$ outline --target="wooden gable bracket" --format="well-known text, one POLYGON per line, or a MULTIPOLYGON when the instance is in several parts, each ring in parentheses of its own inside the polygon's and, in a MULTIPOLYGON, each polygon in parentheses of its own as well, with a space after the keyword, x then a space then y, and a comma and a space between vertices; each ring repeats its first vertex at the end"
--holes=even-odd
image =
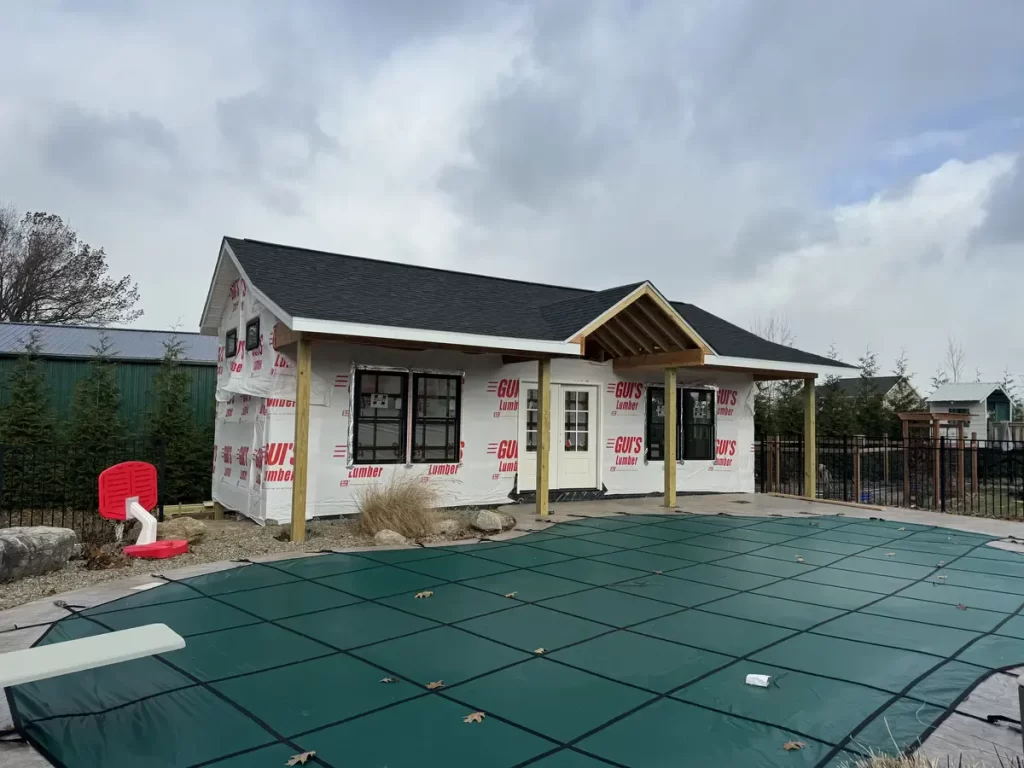
POLYGON ((704 365, 704 352, 700 349, 687 349, 681 351, 640 355, 616 358, 613 362, 613 370, 618 371, 632 371, 646 369, 658 369, 699 366, 704 365))

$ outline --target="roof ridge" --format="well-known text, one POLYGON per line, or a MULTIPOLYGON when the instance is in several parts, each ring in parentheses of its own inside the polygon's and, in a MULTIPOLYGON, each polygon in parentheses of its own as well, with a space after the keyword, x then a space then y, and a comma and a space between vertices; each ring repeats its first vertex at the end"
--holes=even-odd
POLYGON ((427 271, 464 276, 468 275, 486 279, 519 284, 551 288, 588 294, 601 292, 606 289, 590 289, 498 276, 432 266, 346 254, 299 246, 295 246, 248 238, 237 238, 225 236, 226 239, 291 250, 302 251, 328 256, 354 259, 365 262, 380 263, 427 271))

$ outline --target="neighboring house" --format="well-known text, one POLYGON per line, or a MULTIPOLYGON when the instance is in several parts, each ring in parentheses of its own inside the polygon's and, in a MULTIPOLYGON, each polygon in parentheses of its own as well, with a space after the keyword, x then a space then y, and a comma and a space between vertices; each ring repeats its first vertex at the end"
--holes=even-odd
POLYGON ((949 413, 970 414, 971 420, 964 428, 964 433, 969 439, 974 433, 980 441, 1007 439, 1001 436, 1001 424, 1012 422, 1014 414, 1010 398, 999 383, 968 382, 942 384, 927 399, 929 410, 933 413, 949 413))
MULTIPOLYGON (((823 384, 816 387, 817 398, 820 405, 832 391, 853 399, 861 393, 865 380, 860 377, 840 378, 829 384, 823 384)), ((870 385, 887 401, 894 397, 898 392, 902 380, 916 396, 920 397, 909 381, 897 376, 877 376, 870 380, 870 385)))
MULTIPOLYGON (((223 363, 219 366, 213 500, 258 520, 283 521, 355 512, 362 491, 407 476, 435 485, 443 506, 488 505, 536 497, 537 486, 549 489, 536 502, 619 495, 683 491, 754 491, 754 380, 765 378, 796 378, 848 374, 853 367, 765 340, 693 305, 667 301, 650 282, 642 281, 598 292, 367 259, 226 237, 222 242, 201 321, 202 332, 221 339, 223 363), (674 472, 665 472, 665 452, 675 441, 674 472), (665 435, 672 412, 678 412, 678 431, 665 435), (665 383, 677 389, 666 408, 665 383), (293 477, 306 474, 306 484, 293 488, 293 477)), ((804 397, 813 408, 813 383, 804 397)))
POLYGON ((75 386, 88 372, 88 364, 104 336, 109 340, 111 358, 117 365, 116 375, 122 401, 120 411, 129 434, 143 434, 147 416, 152 406, 152 383, 164 353, 164 344, 175 336, 183 347, 182 368, 189 377, 192 403, 197 425, 204 429, 212 426, 214 410, 211 404, 216 385, 217 341, 195 333, 176 333, 138 329, 10 323, 0 323, 0 405, 9 400, 8 378, 34 331, 40 348, 39 352, 52 406, 60 422, 70 418, 75 386))

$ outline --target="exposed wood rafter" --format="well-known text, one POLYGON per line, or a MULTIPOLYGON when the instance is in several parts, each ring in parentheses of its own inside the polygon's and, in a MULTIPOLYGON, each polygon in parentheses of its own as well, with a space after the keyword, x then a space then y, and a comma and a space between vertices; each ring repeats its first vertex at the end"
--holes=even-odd
POLYGON ((644 302, 637 302, 636 307, 643 316, 671 340, 677 347, 686 348, 697 346, 694 341, 689 338, 677 327, 673 324, 666 322, 653 308, 649 308, 644 302))
POLYGON ((613 366, 616 371, 629 370, 674 368, 704 365, 704 352, 699 349, 689 349, 673 352, 638 355, 630 357, 621 357, 613 360, 613 366))

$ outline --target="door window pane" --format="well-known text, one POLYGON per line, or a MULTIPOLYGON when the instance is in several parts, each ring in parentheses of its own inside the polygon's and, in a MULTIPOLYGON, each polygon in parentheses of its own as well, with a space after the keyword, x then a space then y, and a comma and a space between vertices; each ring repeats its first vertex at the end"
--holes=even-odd
POLYGON ((536 452, 537 448, 538 415, 539 407, 539 389, 527 389, 527 396, 526 421, 526 448, 528 452, 536 452))
POLYGON ((584 452, 589 450, 588 432, 589 414, 589 393, 581 390, 566 390, 564 401, 564 422, 563 427, 565 436, 564 450, 570 452, 584 452))

